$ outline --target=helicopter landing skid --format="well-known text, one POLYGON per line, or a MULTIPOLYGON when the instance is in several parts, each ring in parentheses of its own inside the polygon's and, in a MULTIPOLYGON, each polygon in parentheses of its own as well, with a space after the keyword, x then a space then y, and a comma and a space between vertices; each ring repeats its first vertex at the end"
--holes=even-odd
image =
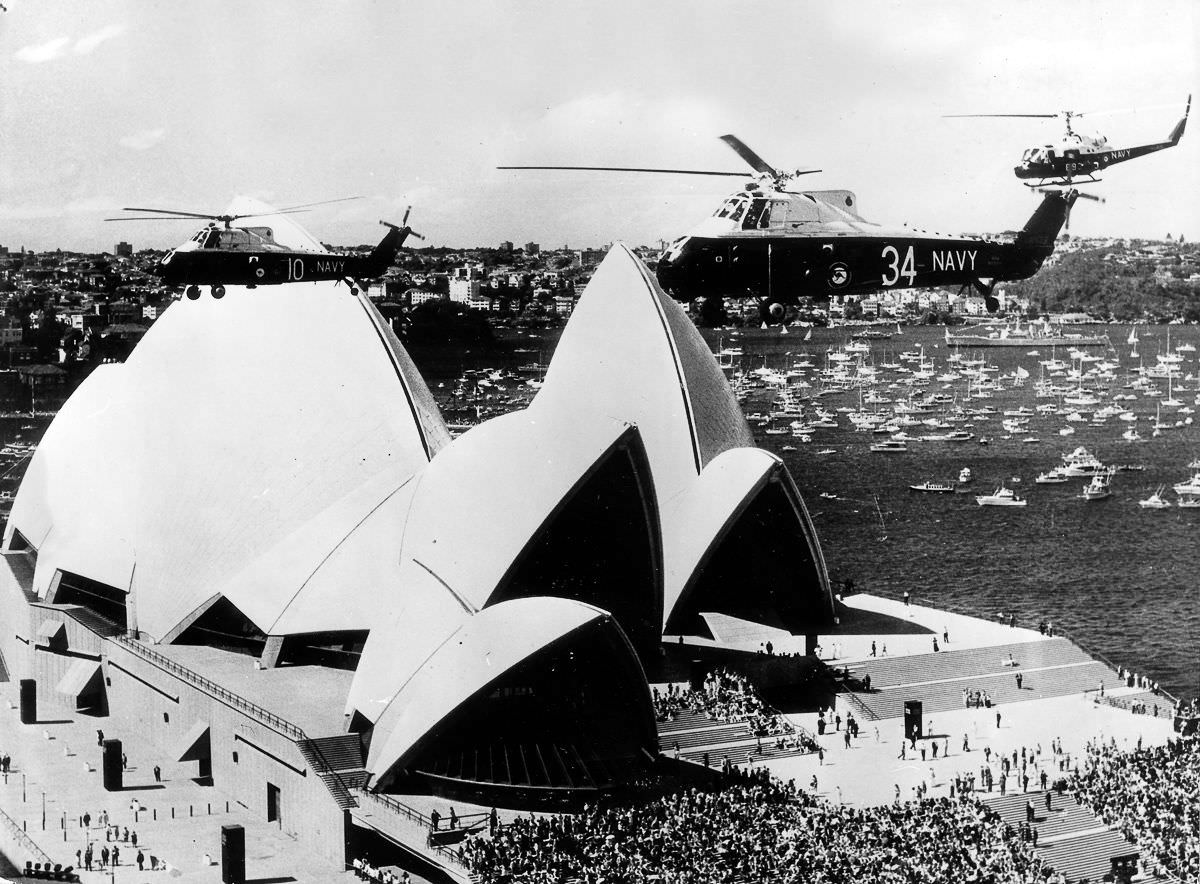
POLYGON ((1026 186, 1033 189, 1037 189, 1045 187, 1064 187, 1071 188, 1079 184, 1084 184, 1101 183, 1103 179, 1098 179, 1090 175, 1088 178, 1072 179, 1059 179, 1047 181, 1043 180, 1041 183, 1021 182, 1026 186))

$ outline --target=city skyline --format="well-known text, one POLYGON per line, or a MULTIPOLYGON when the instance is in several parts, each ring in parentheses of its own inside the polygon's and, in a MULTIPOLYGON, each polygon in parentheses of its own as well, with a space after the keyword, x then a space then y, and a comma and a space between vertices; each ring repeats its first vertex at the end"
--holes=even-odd
MULTIPOLYGON (((432 245, 493 246, 503 240, 589 246, 620 240, 639 245, 682 235, 717 207, 737 179, 597 173, 497 171, 502 164, 581 164, 741 170, 742 162, 717 139, 733 131, 776 166, 825 169, 801 180, 805 188, 851 188, 870 221, 957 233, 1019 229, 1038 203, 1011 173, 1024 148, 1051 139, 1062 127, 1057 120, 947 120, 942 114, 1143 108, 1083 122, 1120 146, 1165 139, 1196 79, 1196 10, 1190 3, 1165 0, 1140 6, 1068 0, 1048 8, 1029 2, 1000 3, 983 10, 944 2, 821 4, 571 4, 548 6, 451 3, 419 17, 398 6, 364 3, 290 5, 286 21, 272 8, 215 2, 201 7, 123 2, 33 4, 17 0, 0 19, 0 243, 15 248, 110 251, 119 239, 158 249, 177 245, 200 225, 184 221, 104 223, 126 205, 221 212, 236 195, 247 194, 281 206, 361 194, 365 199, 319 208, 298 220, 325 243, 372 242, 380 219, 396 220, 411 203, 413 225, 432 245)), ((1108 202, 1077 206, 1071 229, 1076 236, 1200 237, 1200 206, 1185 197, 1200 185, 1200 135, 1193 131, 1175 149, 1112 168, 1092 190, 1108 202)))

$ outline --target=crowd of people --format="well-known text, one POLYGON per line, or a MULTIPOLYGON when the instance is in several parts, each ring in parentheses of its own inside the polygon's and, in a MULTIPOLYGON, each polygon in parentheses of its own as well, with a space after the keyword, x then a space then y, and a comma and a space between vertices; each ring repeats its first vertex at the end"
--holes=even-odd
POLYGON ((1122 751, 1113 743, 1089 742, 1082 766, 1072 774, 1068 785, 1077 800, 1139 845, 1144 863, 1152 867, 1159 865, 1183 881, 1200 881, 1200 741, 1194 738, 1184 738, 1163 746, 1122 751))
POLYGON ((487 838, 470 839, 461 847, 462 859, 483 881, 546 884, 574 879, 590 884, 654 880, 669 884, 703 884, 707 882, 806 882, 811 881, 934 882, 1027 882, 1040 879, 1043 870, 1029 843, 983 804, 971 798, 943 798, 865 808, 836 805, 763 775, 703 788, 691 787, 640 804, 590 807, 577 816, 519 818, 487 838))
POLYGON ((672 721, 681 711, 702 714, 715 721, 728 722, 746 722, 757 737, 786 737, 796 735, 796 728, 782 716, 769 707, 746 677, 722 667, 709 673, 700 690, 689 688, 679 688, 669 683, 665 691, 653 690, 653 702, 658 722, 672 721))

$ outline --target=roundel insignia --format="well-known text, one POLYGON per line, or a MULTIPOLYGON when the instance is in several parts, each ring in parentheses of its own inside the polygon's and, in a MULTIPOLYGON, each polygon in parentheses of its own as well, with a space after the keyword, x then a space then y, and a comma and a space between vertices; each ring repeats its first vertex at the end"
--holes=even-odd
POLYGON ((851 278, 851 274, 850 270, 846 264, 842 262, 836 262, 829 267, 828 274, 828 283, 833 288, 842 288, 849 284, 851 278))

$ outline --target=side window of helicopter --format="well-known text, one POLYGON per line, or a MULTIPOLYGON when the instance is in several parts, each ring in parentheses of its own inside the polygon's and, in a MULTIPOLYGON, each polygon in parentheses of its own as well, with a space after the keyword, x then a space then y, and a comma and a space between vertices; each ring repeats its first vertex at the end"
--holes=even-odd
POLYGON ((733 215, 740 204, 738 198, 730 198, 725 201, 716 214, 717 218, 727 218, 733 215))
POLYGON ((756 229, 762 226, 768 203, 766 199, 760 198, 755 198, 750 202, 750 206, 744 217, 741 225, 744 230, 756 229))

